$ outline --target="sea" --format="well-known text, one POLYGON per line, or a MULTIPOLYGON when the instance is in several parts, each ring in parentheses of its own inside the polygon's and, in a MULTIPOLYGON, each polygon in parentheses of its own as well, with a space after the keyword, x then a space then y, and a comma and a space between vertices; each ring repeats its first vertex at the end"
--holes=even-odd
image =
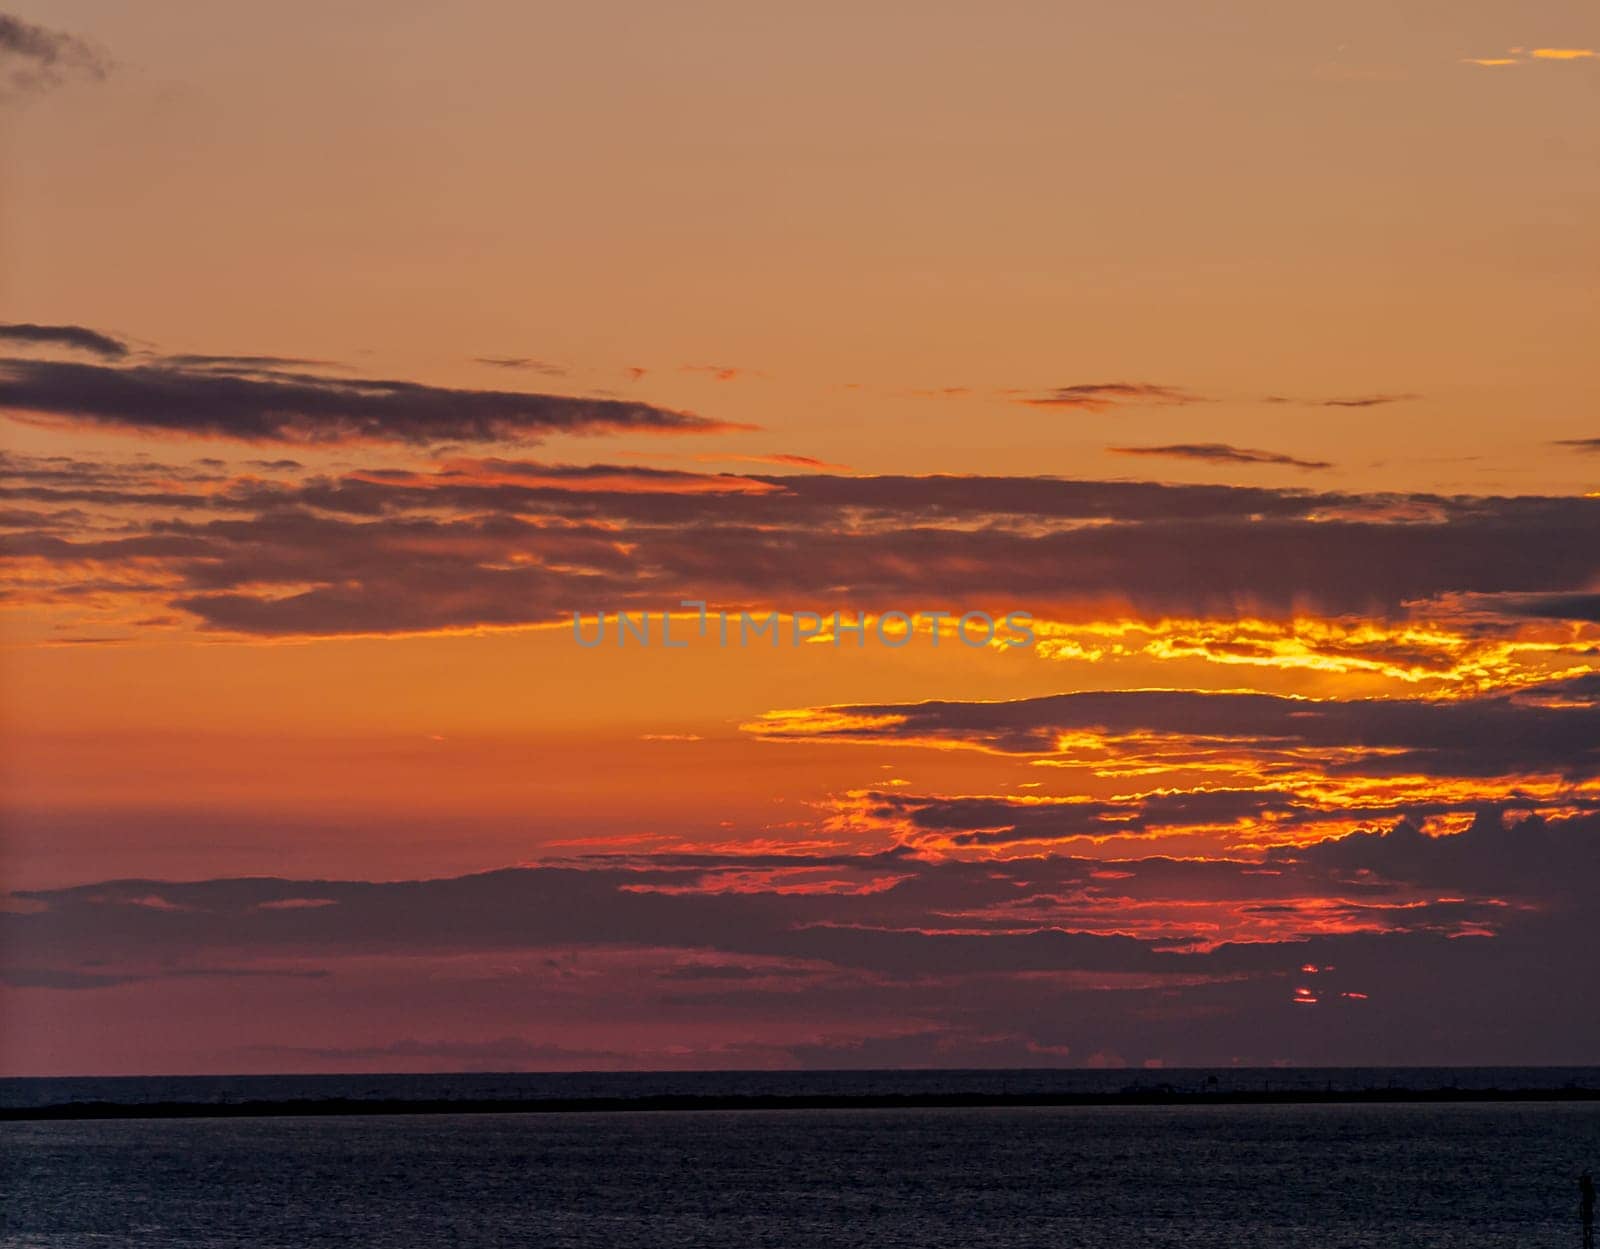
MULTIPOLYGON (((1242 1104, 1000 1107, 304 1115, 22 1120, 0 1123, 0 1246, 353 1247, 564 1247, 604 1249, 986 1249, 990 1247, 1251 1249, 1579 1248, 1578 1174, 1600 1170, 1600 1101, 1242 1104)), ((1087 1092, 1420 1089, 1600 1088, 1600 1069, 1360 1069, 1243 1071, 866 1072, 392 1075, 0 1081, 0 1106, 33 1108, 73 1100, 124 1104, 344 1098, 451 1100, 771 1095, 881 1096, 912 1092, 1087 1092)))

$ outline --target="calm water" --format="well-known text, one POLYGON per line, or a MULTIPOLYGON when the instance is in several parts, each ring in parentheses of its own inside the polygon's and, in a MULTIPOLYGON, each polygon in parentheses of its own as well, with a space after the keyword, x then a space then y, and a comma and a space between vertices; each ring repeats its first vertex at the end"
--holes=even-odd
POLYGON ((319 1246, 577 1246, 613 1249, 1046 1247, 1304 1247, 1360 1249, 1578 1246, 1575 1176, 1582 1165, 1600 1166, 1600 1106, 1571 1103, 1419 1106, 1115 1107, 1010 1110, 883 1110, 164 1120, 2 1124, 5 1246, 319 1246))

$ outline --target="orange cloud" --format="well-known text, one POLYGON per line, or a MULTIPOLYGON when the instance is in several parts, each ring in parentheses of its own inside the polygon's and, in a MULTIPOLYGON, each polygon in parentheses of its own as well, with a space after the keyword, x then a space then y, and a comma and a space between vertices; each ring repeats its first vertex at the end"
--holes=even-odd
POLYGON ((1462 63, 1483 67, 1504 67, 1528 63, 1526 59, 1563 62, 1596 58, 1600 53, 1593 49, 1585 48, 1537 48, 1529 51, 1519 47, 1511 49, 1506 55, 1494 57, 1462 58, 1462 63))
POLYGON ((686 372, 707 374, 716 382, 726 382, 734 380, 740 377, 750 375, 748 370, 733 366, 710 364, 688 364, 681 366, 681 371, 686 372))

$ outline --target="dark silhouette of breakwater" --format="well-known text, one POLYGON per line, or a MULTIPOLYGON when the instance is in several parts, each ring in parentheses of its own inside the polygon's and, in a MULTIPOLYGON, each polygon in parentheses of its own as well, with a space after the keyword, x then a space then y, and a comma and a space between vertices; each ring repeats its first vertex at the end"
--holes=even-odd
POLYGON ((1114 1093, 1037 1093, 781 1094, 669 1094, 593 1097, 489 1098, 300 1098, 273 1100, 136 1102, 78 1101, 39 1106, 0 1108, 0 1121, 20 1121, 315 1116, 821 1110, 868 1109, 951 1109, 1039 1107, 1405 1104, 1600 1101, 1600 1090, 1578 1087, 1531 1089, 1486 1089, 1381 1087, 1361 1090, 1264 1089, 1257 1091, 1189 1091, 1170 1086, 1132 1087, 1114 1093))

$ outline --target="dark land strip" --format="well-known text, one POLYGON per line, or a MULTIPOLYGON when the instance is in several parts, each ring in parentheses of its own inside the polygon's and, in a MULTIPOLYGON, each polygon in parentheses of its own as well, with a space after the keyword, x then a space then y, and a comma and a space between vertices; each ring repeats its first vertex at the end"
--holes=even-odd
POLYGON ((1407 1104, 1600 1101, 1600 1089, 1572 1087, 1515 1090, 1389 1087, 1354 1090, 1185 1091, 1167 1086, 1110 1093, 937 1093, 838 1095, 708 1095, 687 1094, 591 1097, 459 1099, 387 1098, 307 1098, 219 1102, 175 1101, 136 1103, 85 1101, 30 1107, 0 1107, 0 1121, 34 1121, 315 1116, 817 1110, 1062 1107, 1407 1104))

